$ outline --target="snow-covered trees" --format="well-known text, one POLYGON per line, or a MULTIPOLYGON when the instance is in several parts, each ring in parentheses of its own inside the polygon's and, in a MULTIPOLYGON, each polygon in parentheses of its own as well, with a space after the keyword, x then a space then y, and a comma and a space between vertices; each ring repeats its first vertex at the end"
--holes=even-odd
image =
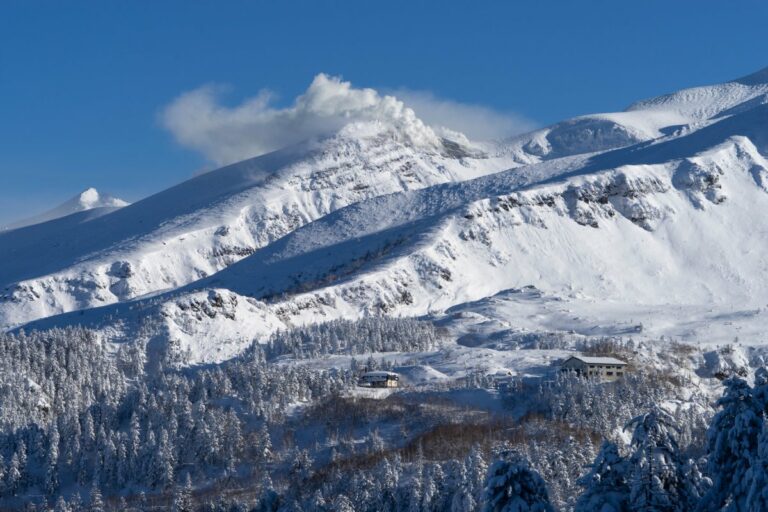
POLYGON ((654 408, 649 412, 629 421, 628 426, 635 426, 631 444, 632 452, 629 471, 630 493, 629 500, 630 510, 653 512, 684 512, 690 510, 695 504, 687 493, 689 488, 686 483, 677 443, 673 434, 674 422, 671 416, 659 408, 654 408))
POLYGON ((725 389, 723 396, 717 403, 723 409, 715 415, 708 431, 707 441, 708 461, 708 471, 714 484, 702 501, 701 509, 713 511, 727 510, 732 511, 747 511, 747 498, 750 490, 752 473, 750 469, 758 455, 758 437, 762 429, 764 406, 756 400, 752 389, 745 380, 738 377, 731 377, 724 382, 725 389))
POLYGON ((546 484, 540 475, 530 467, 530 463, 516 452, 505 452, 489 467, 485 490, 483 512, 554 512, 549 500, 546 484))
POLYGON ((768 422, 764 422, 762 429, 758 438, 758 445, 756 454, 753 465, 750 470, 749 478, 750 482, 746 503, 748 512, 756 512, 768 510, 768 422))
POLYGON ((259 439, 248 456, 265 464, 271 458, 271 440, 265 424, 280 420, 288 404, 334 393, 353 382, 347 371, 311 371, 298 367, 280 368, 267 364, 263 357, 241 357, 217 366, 186 372, 161 367, 135 376, 134 352, 129 353, 130 364, 121 363, 123 354, 111 355, 84 329, 69 329, 17 335, 0 335, 0 404, 0 500, 43 491, 54 505, 57 492, 70 486, 93 489, 97 497, 124 488, 142 488, 165 493, 181 487, 186 476, 207 478, 232 475, 246 451, 245 434, 259 439))
POLYGON ((363 354, 377 352, 412 352, 429 350, 439 344, 443 337, 431 323, 407 318, 369 317, 357 321, 339 320, 297 328, 286 331, 278 331, 270 337, 266 346, 266 354, 268 358, 287 355, 302 359, 330 354, 363 354))
MULTIPOLYGON (((344 368, 324 370, 300 362, 270 359, 280 350, 303 357, 316 353, 356 353, 346 336, 370 337, 367 348, 401 350, 415 345, 399 338, 407 331, 422 332, 414 321, 369 321, 360 325, 342 322, 282 335, 266 351, 256 344, 244 355, 223 363, 180 370, 155 362, 144 364, 133 348, 110 353, 85 329, 73 329, 0 336, 0 507, 18 505, 33 496, 51 510, 99 509, 163 507, 182 511, 199 506, 197 494, 220 491, 247 494, 242 510, 357 510, 406 511, 553 510, 599 512, 704 510, 756 512, 768 509, 768 431, 764 418, 768 403, 768 372, 758 371, 753 388, 741 379, 728 380, 705 447, 698 429, 706 416, 685 409, 673 418, 656 408, 630 422, 634 435, 629 448, 605 442, 595 457, 594 443, 605 437, 617 441, 616 426, 664 398, 670 382, 655 383, 653 375, 636 374, 610 386, 564 377, 549 385, 513 391, 540 406, 536 414, 485 433, 486 424, 461 424, 462 418, 478 419, 462 409, 441 409, 446 404, 398 394, 383 400, 349 398, 348 387, 354 385, 352 372, 344 368), (505 455, 488 469, 486 453, 512 447, 522 456, 505 455), (434 425, 447 427, 445 439, 428 430, 434 425), (429 410, 433 416, 415 417, 412 411, 429 410), (677 438, 677 422, 686 434, 677 438), (585 490, 578 496, 577 481, 585 490)), ((438 332, 425 328, 424 343, 434 343, 438 332)), ((228 498, 211 505, 210 510, 229 510, 228 498)), ((382 364, 366 355, 359 364, 382 364)))
POLYGON ((103 512, 105 511, 103 498, 100 489, 95 483, 90 492, 90 499, 88 511, 91 512, 103 512))
MULTIPOLYGON (((607 386, 593 380, 580 378, 570 374, 562 374, 544 387, 527 387, 512 393, 509 399, 514 405, 520 402, 555 420, 561 421, 593 431, 605 433, 620 430, 626 422, 640 411, 647 410, 662 401, 677 390, 673 384, 656 372, 643 372, 639 371, 627 375, 623 379, 607 386)), ((681 429, 685 429, 686 438, 692 438, 691 430, 706 427, 705 418, 700 416, 690 417, 690 424, 681 425, 681 429)), ((700 402, 706 404, 706 397, 694 397, 700 402)))
POLYGON ((335 497, 335 498, 330 509, 333 512, 355 512, 354 506, 347 496, 340 494, 335 497))
POLYGON ((585 491, 576 503, 575 512, 623 512, 629 510, 630 489, 629 484, 630 479, 628 462, 620 454, 617 445, 611 442, 604 442, 589 472, 579 480, 579 484, 585 487, 585 491))
POLYGON ((174 493, 172 508, 172 512, 194 512, 194 506, 192 500, 192 486, 189 474, 187 473, 183 486, 177 486, 174 493))
POLYGON ((657 512, 683 512, 695 509, 710 484, 710 480, 702 475, 697 464, 692 459, 684 462, 674 434, 678 429, 673 418, 659 407, 653 407, 649 412, 633 418, 626 426, 633 428, 629 455, 623 456, 616 444, 609 442, 603 444, 590 471, 578 481, 585 488, 576 505, 575 512, 624 512, 634 511, 657 512))

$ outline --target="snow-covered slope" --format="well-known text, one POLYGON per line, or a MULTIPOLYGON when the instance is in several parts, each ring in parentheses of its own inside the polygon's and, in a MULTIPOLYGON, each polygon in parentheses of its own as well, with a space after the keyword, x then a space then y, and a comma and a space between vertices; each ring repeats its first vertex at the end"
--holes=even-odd
POLYGON ((1 229, 7 230, 16 229, 46 222, 68 216, 80 212, 92 210, 97 210, 97 212, 92 212, 92 215, 97 214, 102 215, 114 210, 128 205, 129 203, 121 199, 105 194, 101 194, 94 188, 89 188, 56 207, 41 214, 12 223, 1 229))
POLYGON ((475 177, 510 167, 515 162, 506 156, 488 157, 482 150, 443 140, 437 145, 415 144, 391 126, 377 122, 349 124, 336 135, 319 142, 309 142, 210 172, 119 210, 85 222, 17 230, 0 233, 0 325, 13 325, 57 313, 117 302, 184 285, 218 271, 302 225, 339 208, 369 197, 475 177))
POLYGON ((692 88, 634 103, 624 112, 597 114, 578 117, 518 137, 505 143, 504 150, 522 162, 529 163, 576 154, 597 152, 629 146, 679 132, 696 129, 729 115, 748 110, 768 102, 768 67, 749 76, 726 83, 692 88))
POLYGON ((556 183, 523 188, 505 195, 469 201, 458 207, 450 201, 461 193, 443 186, 438 194, 415 193, 399 202, 390 197, 355 206, 301 229, 236 265, 179 293, 151 303, 135 304, 137 315, 152 314, 166 325, 168 336, 203 359, 236 352, 238 343, 292 325, 375 314, 408 315, 439 314, 452 306, 494 295, 506 289, 534 286, 549 296, 575 303, 632 304, 636 313, 669 304, 703 309, 762 308, 768 301, 768 265, 760 249, 768 232, 768 221, 753 217, 755 209, 768 208, 768 195, 755 176, 765 175, 768 164, 747 139, 737 137, 695 156, 669 164, 631 165, 575 177, 556 183), (427 195, 435 207, 424 216, 397 215, 398 210, 412 212, 427 195), (371 212, 367 208, 397 220, 380 225, 362 222, 371 212))
POLYGON ((669 94, 635 103, 627 109, 631 112, 659 112, 674 113, 687 119, 689 124, 706 122, 711 119, 737 113, 768 102, 768 67, 755 73, 727 83, 685 89, 669 94))
MULTIPOLYGON (((179 189, 159 194, 167 225, 154 226, 144 238, 124 235, 88 257, 13 286, 0 307, 3 320, 9 326, 55 313, 134 297, 166 287, 172 289, 150 298, 41 320, 29 327, 81 323, 95 327, 111 340, 138 337, 150 324, 154 335, 191 354, 192 361, 220 360, 235 354, 252 339, 291 325, 376 314, 445 317, 458 309, 464 314, 490 297, 534 286, 540 299, 508 300, 504 323, 515 319, 532 329, 566 329, 568 311, 578 311, 572 328, 601 333, 635 331, 631 319, 653 314, 666 320, 655 325, 655 334, 702 336, 696 321, 749 309, 747 317, 761 323, 768 298, 768 264, 761 249, 768 234, 768 106, 762 100, 767 87, 762 73, 729 84, 693 89, 633 105, 627 112, 584 117, 565 122, 497 147, 472 150, 450 144, 428 153, 376 133, 373 138, 345 133, 329 140, 310 158, 305 148, 286 151, 227 168, 178 186, 181 191, 203 189, 212 193, 208 208, 194 202, 185 217, 176 212, 179 189), (61 276, 96 268, 102 262, 102 275, 87 274, 98 286, 81 290, 61 276), (201 248, 246 247, 230 259, 219 259, 201 248), (536 154, 529 145, 537 139, 549 149, 536 154), (544 302, 564 304, 545 314, 544 302), (151 240, 160 256, 146 257, 151 240), (403 164, 412 180, 403 183, 403 164), (607 317, 613 328, 598 326, 607 317), (678 309, 686 315, 660 314, 678 309), (123 294, 123 281, 134 287, 123 294), (273 174, 255 171, 277 167, 273 174), (255 177, 244 185, 244 175, 255 177), (157 286, 158 275, 167 286, 157 286)), ((136 223, 133 206, 84 224, 89 231, 136 223)))

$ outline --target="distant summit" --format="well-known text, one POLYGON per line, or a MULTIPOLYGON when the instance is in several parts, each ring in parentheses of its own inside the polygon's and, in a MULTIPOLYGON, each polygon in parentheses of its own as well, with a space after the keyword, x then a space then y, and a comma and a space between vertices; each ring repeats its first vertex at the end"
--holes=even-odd
POLYGON ((15 222, 4 227, 4 229, 16 229, 57 219, 79 212, 100 208, 105 208, 114 209, 126 206, 130 203, 123 200, 106 194, 102 194, 96 189, 91 187, 86 189, 80 193, 54 208, 38 215, 15 222))

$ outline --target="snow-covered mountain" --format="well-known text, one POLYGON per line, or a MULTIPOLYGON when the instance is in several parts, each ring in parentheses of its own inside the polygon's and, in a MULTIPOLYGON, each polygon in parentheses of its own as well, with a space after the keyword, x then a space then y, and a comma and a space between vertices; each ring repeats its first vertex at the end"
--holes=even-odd
POLYGON ((91 187, 86 189, 80 193, 59 205, 43 213, 11 223, 3 228, 7 230, 16 229, 46 222, 69 216, 80 212, 91 211, 89 218, 108 213, 114 210, 128 205, 129 203, 119 198, 114 197, 107 194, 103 194, 91 187))
POLYGON ((578 117, 497 145, 442 140, 437 144, 415 144, 392 126, 375 122, 345 126, 337 135, 229 166, 194 179, 115 212, 61 229, 18 230, 0 235, 1 324, 7 327, 85 323, 114 340, 138 336, 149 321, 167 342, 191 353, 193 361, 219 360, 236 354, 252 339, 288 326, 370 315, 427 315, 450 322, 474 309, 489 315, 488 301, 504 304, 501 323, 525 328, 610 333, 638 324, 647 332, 699 339, 708 328, 711 341, 721 341, 708 318, 745 322, 744 340, 760 342, 762 334, 754 327, 768 301, 768 265, 761 251, 768 227, 768 70, 732 82, 686 90, 633 104, 625 112, 578 117), (536 289, 536 294, 509 292, 536 289))
POLYGON ((508 156, 493 157, 478 148, 468 148, 445 140, 437 146, 419 145, 400 137, 393 127, 373 122, 347 126, 334 136, 318 142, 313 141, 207 173, 100 218, 64 227, 39 225, 36 230, 16 230, 0 235, 0 259, 6 263, 0 271, 0 285, 4 290, 0 324, 13 325, 52 314, 107 304, 181 286, 216 272, 299 227, 337 209, 369 197, 455 181, 497 171, 515 164, 508 156), (52 258, 50 248, 57 250, 52 258))

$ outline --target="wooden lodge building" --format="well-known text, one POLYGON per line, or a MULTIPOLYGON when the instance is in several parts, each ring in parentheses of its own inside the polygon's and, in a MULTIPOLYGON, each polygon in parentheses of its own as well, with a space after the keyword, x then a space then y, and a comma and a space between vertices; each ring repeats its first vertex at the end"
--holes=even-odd
POLYGON ((384 371, 369 371, 361 375, 358 381, 358 385, 363 387, 380 388, 397 388, 399 385, 399 375, 396 373, 384 371))
POLYGON ((598 379, 604 382, 612 382, 622 377, 626 374, 628 367, 628 363, 612 357, 600 357, 572 356, 562 362, 560 372, 574 372, 575 374, 598 379))

